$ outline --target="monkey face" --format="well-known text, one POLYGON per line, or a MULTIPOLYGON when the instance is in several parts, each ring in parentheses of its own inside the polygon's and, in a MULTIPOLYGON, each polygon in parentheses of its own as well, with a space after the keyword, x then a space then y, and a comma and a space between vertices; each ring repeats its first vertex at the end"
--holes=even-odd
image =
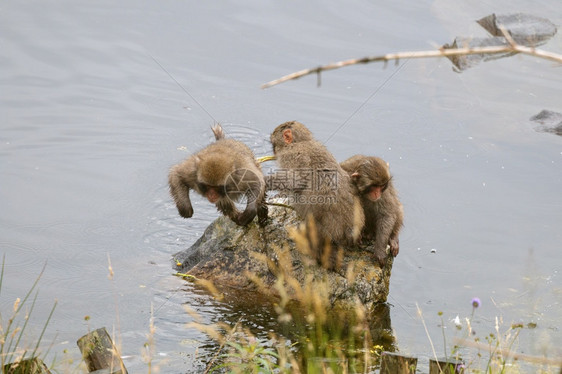
POLYGON ((214 186, 208 185, 204 183, 197 183, 197 186, 202 195, 203 195, 207 198, 209 202, 214 203, 215 203, 221 198, 226 195, 225 194, 225 190, 224 186, 214 186))
POLYGON ((388 185, 388 183, 387 183, 383 185, 372 185, 368 187, 367 188, 364 193, 365 196, 371 201, 377 201, 382 195, 382 194, 386 189, 388 185))
POLYGON ((219 200, 221 196, 217 188, 213 187, 210 187, 207 191, 205 195, 209 202, 214 203, 215 203, 219 200))
POLYGON ((378 173, 374 173, 373 170, 368 170, 370 173, 355 171, 351 176, 352 181, 357 187, 361 195, 365 197, 369 200, 374 202, 381 198, 382 195, 387 188, 391 178, 386 178, 386 174, 383 179, 378 173))

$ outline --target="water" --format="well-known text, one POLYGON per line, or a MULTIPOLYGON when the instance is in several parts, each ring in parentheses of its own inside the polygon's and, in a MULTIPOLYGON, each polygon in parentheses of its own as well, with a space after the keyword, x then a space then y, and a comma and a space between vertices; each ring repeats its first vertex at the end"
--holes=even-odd
MULTIPOLYGON (((451 340, 455 334, 450 319, 471 315, 471 297, 483 299, 475 326, 482 336, 493 331, 494 317, 503 316, 505 328, 512 322, 537 322, 537 329, 523 331, 517 350, 540 355, 545 341, 549 356, 559 355, 561 306, 562 137, 534 131, 528 119, 543 109, 560 111, 560 71, 551 62, 520 56, 488 62, 460 74, 453 72, 449 61, 440 59, 401 61, 400 68, 375 64, 355 66, 322 74, 322 85, 319 89, 313 76, 261 91, 260 84, 297 70, 344 59, 402 51, 429 49, 452 41, 456 36, 485 35, 473 21, 493 12, 529 12, 561 25, 560 4, 554 0, 530 4, 521 0, 475 5, 470 1, 372 2, 357 0, 344 5, 333 2, 210 2, 4 1, 0 9, 0 242, 6 266, 0 304, 3 318, 8 315, 15 299, 24 295, 45 265, 28 333, 30 342, 38 336, 55 299, 59 301, 44 342, 56 341, 50 352, 80 357, 74 342, 90 329, 115 326, 129 372, 146 372, 142 357, 152 310, 156 329, 154 361, 167 373, 200 371, 195 351, 209 341, 198 331, 184 327, 191 319, 182 306, 188 303, 207 323, 231 319, 238 311, 194 291, 181 280, 171 276, 170 256, 192 244, 217 215, 214 207, 195 197, 195 216, 187 221, 179 217, 166 189, 168 168, 211 141, 210 125, 219 120, 230 135, 247 143, 259 155, 269 154, 268 135, 277 124, 294 118, 308 125, 340 161, 356 153, 378 155, 389 161, 406 213, 400 253, 394 265, 390 295, 392 324, 400 351, 423 357, 432 353, 416 308, 419 304, 438 352, 442 352, 439 311, 443 311, 451 340)), ((559 34, 541 48, 561 54, 562 38, 559 34)))

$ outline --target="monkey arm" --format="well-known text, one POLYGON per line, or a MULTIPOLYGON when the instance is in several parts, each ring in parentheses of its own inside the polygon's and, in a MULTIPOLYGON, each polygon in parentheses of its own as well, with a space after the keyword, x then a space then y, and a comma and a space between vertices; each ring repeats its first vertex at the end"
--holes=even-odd
POLYGON ((400 213, 401 212, 393 213, 381 215, 377 220, 377 224, 374 231, 375 231, 375 254, 380 261, 386 259, 387 253, 386 249, 388 244, 392 256, 396 257, 399 252, 399 239, 398 237, 399 231, 402 225, 402 217, 400 213))
POLYGON ((390 217, 380 217, 374 230, 374 235, 375 239, 374 244, 374 248, 375 256, 381 265, 381 267, 384 263, 388 254, 387 253, 387 246, 389 243, 393 225, 390 221, 390 217))
POLYGON ((403 225, 403 207, 401 203, 396 199, 397 209, 396 219, 389 239, 390 251, 395 258, 399 252, 399 237, 398 239, 399 232, 403 225))
POLYGON ((261 171, 257 168, 253 169, 239 168, 229 176, 229 184, 225 187, 226 195, 217 206, 223 213, 231 218, 237 225, 244 226, 250 223, 259 212, 260 216, 260 221, 264 222, 264 212, 267 217, 267 210, 263 211, 265 188, 265 183, 261 171), (247 203, 243 212, 238 211, 233 203, 241 196, 245 196, 247 203))
POLYGON ((193 214, 193 208, 190 200, 189 193, 194 186, 194 181, 190 180, 191 172, 190 174, 191 158, 182 163, 174 166, 170 171, 169 176, 169 181, 170 191, 180 215, 185 218, 190 218, 193 214))
POLYGON ((246 206, 245 210, 241 213, 239 213, 234 221, 240 226, 244 226, 250 223, 258 213, 257 204, 256 200, 252 202, 248 201, 248 203, 246 206))
POLYGON ((240 173, 238 182, 241 190, 246 198, 247 204, 244 211, 238 215, 236 223, 240 225, 246 225, 251 222, 258 213, 260 222, 263 223, 264 219, 264 212, 267 218, 267 208, 264 203, 265 189, 265 182, 260 171, 256 167, 256 170, 246 170, 240 173))

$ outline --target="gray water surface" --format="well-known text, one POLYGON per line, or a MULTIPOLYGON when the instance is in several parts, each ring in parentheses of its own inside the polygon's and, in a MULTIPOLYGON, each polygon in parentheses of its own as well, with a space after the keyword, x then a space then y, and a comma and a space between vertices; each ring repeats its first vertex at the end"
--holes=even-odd
MULTIPOLYGON (((29 346, 39 334, 55 299, 59 303, 46 332, 45 343, 55 341, 51 354, 80 358, 74 341, 91 329, 105 326, 117 333, 129 372, 147 372, 142 356, 152 310, 156 332, 153 361, 166 373, 201 371, 195 354, 207 340, 204 335, 184 325, 192 320, 182 306, 189 305, 208 322, 228 320, 233 311, 171 276, 170 256, 194 243, 218 212, 198 196, 193 219, 180 218, 167 191, 167 169, 211 141, 210 125, 219 120, 229 135, 245 142, 259 155, 269 154, 268 134, 281 122, 296 119, 306 124, 340 161, 356 153, 381 156, 389 162, 406 212, 400 253, 394 264, 390 294, 392 324, 400 351, 421 357, 433 355, 415 306, 419 304, 437 352, 443 352, 439 313, 443 311, 450 345, 456 333, 450 319, 470 317, 472 296, 483 300, 475 319, 475 330, 484 337, 493 330, 496 315, 502 318, 505 329, 513 322, 536 322, 537 328, 523 330, 516 351, 560 357, 562 305, 562 137, 534 131, 529 118, 544 109, 562 112, 560 68, 547 61, 522 55, 488 62, 459 74, 446 59, 400 61, 400 66, 376 64, 361 65, 324 73, 320 89, 312 76, 261 91, 263 83, 298 70, 345 59, 403 51, 432 49, 461 36, 485 36, 475 20, 494 12, 528 12, 562 25, 562 8, 558 0, 534 2, 502 0, 476 5, 469 1, 422 1, 280 2, 120 1, 4 1, 0 6, 0 245, 5 258, 5 271, 0 301, 1 316, 8 316, 16 297, 23 297, 46 263, 27 337, 29 346)), ((561 33, 540 48, 562 54, 561 33)))

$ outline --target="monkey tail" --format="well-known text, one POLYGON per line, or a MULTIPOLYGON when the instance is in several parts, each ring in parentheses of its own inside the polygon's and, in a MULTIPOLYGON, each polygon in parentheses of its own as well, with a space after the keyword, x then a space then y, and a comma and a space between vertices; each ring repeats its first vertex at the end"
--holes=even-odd
POLYGON ((218 123, 215 124, 215 125, 211 127, 211 128, 216 140, 224 139, 225 137, 225 135, 222 126, 218 123))

